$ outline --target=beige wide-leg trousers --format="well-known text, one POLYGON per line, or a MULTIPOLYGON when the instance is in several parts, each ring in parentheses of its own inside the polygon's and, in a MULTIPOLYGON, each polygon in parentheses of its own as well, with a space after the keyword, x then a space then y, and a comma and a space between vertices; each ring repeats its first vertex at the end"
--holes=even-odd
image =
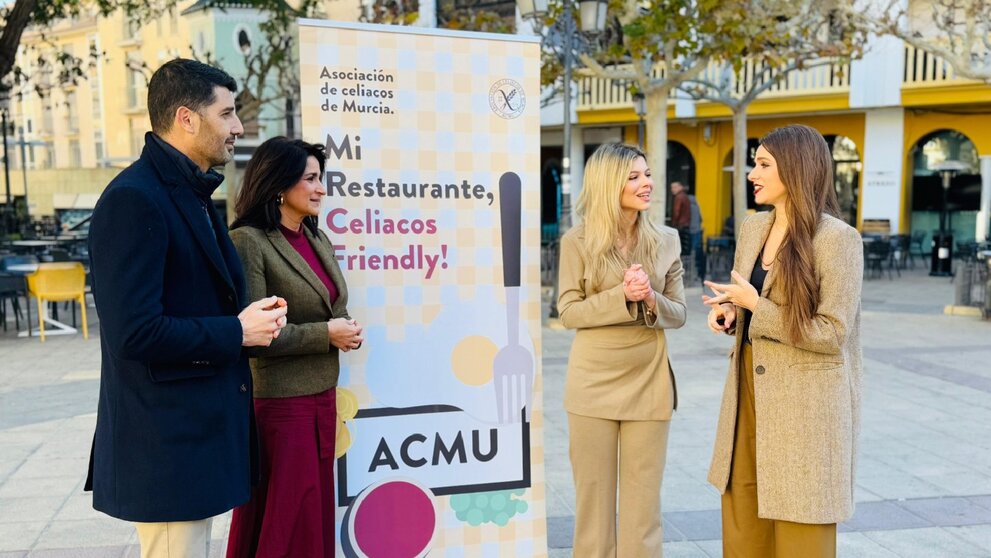
POLYGON ((745 342, 741 350, 738 412, 729 484, 722 498, 723 558, 836 558, 836 524, 807 524, 758 518, 756 459, 756 424, 752 345, 745 342))
POLYGON ((576 515, 573 554, 574 558, 653 558, 662 556, 663 535, 661 518, 660 495, 670 421, 620 421, 588 417, 569 413, 570 454, 576 491, 576 515), (617 485, 618 489, 618 522, 617 517, 617 485))
POLYGON ((141 558, 208 558, 210 553, 209 546, 213 517, 201 520, 177 522, 134 523, 137 531, 141 553, 141 558))

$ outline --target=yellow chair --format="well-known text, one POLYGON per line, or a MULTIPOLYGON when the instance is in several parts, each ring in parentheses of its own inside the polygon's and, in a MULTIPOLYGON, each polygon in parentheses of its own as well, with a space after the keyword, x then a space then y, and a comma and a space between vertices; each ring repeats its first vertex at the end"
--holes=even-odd
POLYGON ((37 301, 40 326, 40 341, 45 342, 45 322, 48 318, 45 309, 45 302, 75 301, 79 303, 81 310, 82 326, 84 338, 88 339, 88 330, 85 297, 85 271, 83 265, 78 262, 59 262, 55 263, 40 263, 37 270, 27 276, 28 290, 30 296, 34 296, 37 301))

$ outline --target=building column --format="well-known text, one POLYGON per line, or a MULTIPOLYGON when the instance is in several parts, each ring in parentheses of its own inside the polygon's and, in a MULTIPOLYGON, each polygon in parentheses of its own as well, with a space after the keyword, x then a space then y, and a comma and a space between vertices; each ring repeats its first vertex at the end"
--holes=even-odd
POLYGON ((991 155, 980 155, 981 193, 979 211, 977 216, 976 229, 976 241, 982 242, 991 238, 991 209, 991 155))
POLYGON ((889 221, 892 233, 899 233, 902 229, 901 217, 903 205, 909 202, 903 197, 904 150, 904 110, 900 108, 869 109, 865 115, 865 128, 864 143, 862 147, 863 169, 862 187, 859 196, 860 217, 857 225, 868 219, 885 219, 889 221))
POLYGON ((579 126, 574 125, 570 128, 572 132, 571 143, 570 164, 571 178, 571 221, 572 225, 577 223, 575 210, 580 192, 581 192, 583 183, 583 175, 585 163, 584 153, 585 149, 583 129, 579 126))

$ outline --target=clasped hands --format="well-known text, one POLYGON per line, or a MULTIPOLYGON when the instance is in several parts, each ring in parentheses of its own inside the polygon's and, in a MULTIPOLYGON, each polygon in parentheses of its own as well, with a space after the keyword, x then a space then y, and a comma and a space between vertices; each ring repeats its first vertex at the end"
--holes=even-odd
POLYGON ((736 306, 742 307, 752 311, 756 308, 760 295, 750 282, 742 277, 736 270, 731 272, 732 283, 726 284, 721 284, 710 281, 704 281, 704 285, 710 288, 715 296, 702 295, 702 301, 711 308, 707 320, 710 330, 719 333, 728 331, 736 319, 736 306))
POLYGON ((355 319, 337 318, 333 318, 327 322, 330 344, 344 352, 360 348, 363 341, 363 328, 355 319))
POLYGON ((628 301, 635 302, 643 301, 648 310, 653 311, 656 304, 654 293, 649 277, 643 269, 641 264, 633 264, 625 271, 623 283, 625 296, 628 301))

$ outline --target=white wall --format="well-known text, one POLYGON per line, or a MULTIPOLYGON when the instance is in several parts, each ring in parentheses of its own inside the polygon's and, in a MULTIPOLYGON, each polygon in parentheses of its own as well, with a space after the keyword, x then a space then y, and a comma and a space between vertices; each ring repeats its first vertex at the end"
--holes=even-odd
POLYGON ((902 151, 904 140, 904 111, 901 107, 866 110, 865 135, 863 150, 863 185, 860 194, 862 219, 889 219, 893 233, 899 231, 903 191, 904 171, 904 157, 902 151))

